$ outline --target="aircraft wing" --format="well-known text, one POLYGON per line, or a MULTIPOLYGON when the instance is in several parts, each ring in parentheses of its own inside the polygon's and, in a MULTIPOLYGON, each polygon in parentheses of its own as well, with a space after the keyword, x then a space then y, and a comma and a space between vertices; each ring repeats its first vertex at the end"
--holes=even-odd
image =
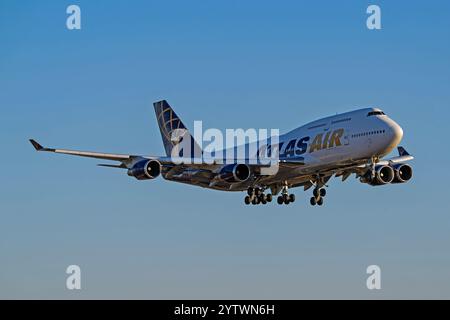
POLYGON ((104 153, 84 151, 80 151, 64 149, 60 149, 48 148, 44 147, 34 140, 30 138, 31 143, 36 150, 37 151, 41 151, 57 153, 64 154, 80 156, 107 160, 124 161, 131 160, 132 158, 138 156, 120 154, 104 153))
MULTIPOLYGON (((35 140, 30 138, 30 143, 32 144, 36 151, 41 151, 55 153, 78 156, 98 159, 116 161, 122 162, 120 165, 100 164, 100 166, 118 168, 130 168, 137 160, 150 159, 154 159, 165 165, 183 165, 187 167, 213 170, 223 165, 225 161, 224 159, 200 158, 173 158, 166 156, 159 157, 157 156, 148 156, 138 155, 122 154, 108 153, 85 151, 64 149, 50 148, 44 147, 35 140)), ((249 159, 237 159, 236 163, 245 163, 249 161, 249 159)), ((270 166, 270 164, 264 165, 256 165, 260 167, 270 166)))
MULTIPOLYGON (((105 153, 64 149, 48 148, 44 147, 32 138, 30 142, 37 151, 41 151, 71 155, 107 160, 117 161, 122 162, 118 165, 106 164, 100 164, 100 166, 119 168, 130 168, 138 161, 145 159, 153 159, 157 160, 164 165, 180 165, 186 168, 207 170, 213 172, 225 165, 223 159, 207 159, 209 158, 193 159, 189 158, 185 159, 179 158, 174 160, 170 157, 165 156, 161 157, 143 156, 138 155, 105 153)), ((343 182, 352 174, 356 174, 356 177, 361 176, 371 168, 366 159, 355 163, 331 167, 313 168, 305 168, 305 177, 319 174, 328 180, 331 176, 342 177, 343 182)), ((377 165, 391 165, 406 162, 414 159, 403 147, 398 148, 399 155, 395 157, 377 162, 377 165)), ((304 159, 301 157, 289 159, 282 159, 278 160, 278 165, 282 168, 301 168, 305 166, 304 159)), ((236 160, 236 163, 246 163, 255 168, 259 168, 270 167, 271 164, 250 164, 248 159, 236 160)), ((306 189, 311 186, 307 183, 301 183, 306 189)))
MULTIPOLYGON (((370 167, 370 165, 366 163, 367 164, 363 164, 346 168, 342 168, 335 170, 335 176, 337 177, 342 176, 342 181, 345 181, 353 172, 358 177, 364 174, 370 167)), ((376 165, 394 165, 400 163, 404 163, 410 161, 415 158, 407 152, 403 147, 399 146, 398 151, 399 155, 388 159, 377 162, 376 165)))
POLYGON ((130 168, 136 161, 147 158, 150 159, 159 159, 156 157, 145 157, 137 155, 122 154, 106 153, 86 151, 63 149, 50 148, 44 147, 33 139, 29 139, 30 143, 32 144, 36 151, 40 151, 71 155, 92 158, 106 160, 117 161, 122 162, 118 165, 110 164, 99 164, 99 166, 115 168, 124 168, 122 169, 130 168))

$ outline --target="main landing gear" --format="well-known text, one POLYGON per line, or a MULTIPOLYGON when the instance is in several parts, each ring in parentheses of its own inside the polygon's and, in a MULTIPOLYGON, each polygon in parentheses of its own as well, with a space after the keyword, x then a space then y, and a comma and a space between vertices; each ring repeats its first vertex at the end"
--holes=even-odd
POLYGON ((249 187, 247 191, 247 195, 244 199, 245 204, 249 205, 250 204, 256 205, 259 204, 265 204, 272 201, 272 194, 264 194, 264 190, 260 188, 257 188, 249 187))
POLYGON ((322 206, 323 204, 323 198, 325 197, 326 193, 326 189, 317 187, 315 187, 313 191, 313 197, 311 197, 310 202, 311 205, 314 206, 317 204, 317 205, 322 206))
MULTIPOLYGON (((257 188, 249 187, 247 191, 248 195, 245 197, 244 201, 247 205, 251 204, 255 205, 260 204, 265 204, 272 201, 273 197, 272 193, 264 194, 265 189, 256 187, 257 188)), ((295 194, 288 194, 288 186, 286 185, 281 188, 281 195, 277 197, 277 203, 280 205, 285 204, 287 205, 291 203, 295 202, 295 194)))
POLYGON ((288 194, 288 186, 284 186, 282 189, 281 193, 282 193, 277 199, 277 203, 280 205, 284 204, 289 205, 287 204, 291 203, 295 202, 295 195, 293 194, 288 194))

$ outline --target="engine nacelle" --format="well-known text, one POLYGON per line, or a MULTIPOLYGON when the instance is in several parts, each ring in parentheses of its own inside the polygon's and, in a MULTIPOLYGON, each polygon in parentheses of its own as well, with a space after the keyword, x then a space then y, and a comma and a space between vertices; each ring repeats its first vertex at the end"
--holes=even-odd
POLYGON ((133 167, 128 170, 127 174, 134 177, 139 180, 144 180, 153 179, 159 176, 161 172, 161 165, 159 161, 155 160, 142 160, 144 161, 137 162, 133 167))
POLYGON ((395 175, 393 180, 392 183, 404 183, 408 181, 412 178, 413 174, 413 170, 411 166, 407 164, 397 164, 393 166, 393 167, 395 175))
POLYGON ((394 170, 393 168, 387 165, 381 165, 375 167, 375 176, 373 177, 372 178, 371 171, 368 171, 365 176, 360 179, 361 182, 366 183, 367 183, 373 186, 382 185, 390 183, 394 180, 395 175, 394 170))
POLYGON ((250 176, 251 175, 251 171, 249 166, 245 164, 231 164, 223 167, 220 171, 219 176, 221 180, 231 183, 243 182, 247 180, 250 176))

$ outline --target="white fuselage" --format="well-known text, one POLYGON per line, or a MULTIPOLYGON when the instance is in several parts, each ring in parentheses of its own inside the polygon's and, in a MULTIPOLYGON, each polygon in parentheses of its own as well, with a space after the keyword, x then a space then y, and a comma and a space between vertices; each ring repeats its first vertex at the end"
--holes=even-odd
MULTIPOLYGON (((270 148, 276 148, 278 159, 282 161, 301 160, 302 165, 290 167, 281 166, 276 174, 258 177, 259 181, 268 184, 275 184, 285 180, 295 183, 309 180, 311 175, 324 169, 356 164, 365 163, 371 159, 383 157, 392 151, 399 143, 403 135, 402 128, 379 109, 375 108, 365 108, 324 118, 308 123, 285 134, 279 136, 279 142, 277 146, 271 145, 270 148)), ((248 181, 231 185, 226 183, 211 184, 207 181, 201 182, 194 178, 197 174, 197 170, 191 171, 189 177, 184 177, 185 171, 180 175, 169 179, 175 181, 201 185, 215 189, 234 191, 245 189, 253 181, 248 181)), ((246 150, 258 150, 257 154, 247 154, 248 158, 254 159, 263 154, 268 155, 267 149, 270 145, 266 142, 257 141, 244 145, 246 150)), ((223 155, 228 154, 229 149, 224 151, 223 155)), ((218 165, 216 170, 220 170, 222 166, 218 165)))
POLYGON ((403 136, 403 132, 400 126, 387 116, 383 114, 368 114, 382 112, 378 109, 371 108, 367 108, 320 119, 309 123, 280 136, 280 158, 301 156, 305 158, 305 165, 324 164, 362 159, 369 159, 373 157, 383 157, 392 151, 399 143, 403 136), (302 138, 305 144, 302 148, 297 146, 302 138), (294 139, 296 144, 293 152, 289 144, 293 145, 294 139))
POLYGON ((309 179, 306 175, 328 168, 365 162, 371 159, 383 157, 392 151, 399 143, 403 135, 403 131, 399 125, 377 108, 366 108, 320 119, 309 123, 280 136, 279 141, 279 159, 303 158, 305 165, 292 169, 280 169, 277 175, 261 179, 268 183, 283 180, 300 181, 309 179))

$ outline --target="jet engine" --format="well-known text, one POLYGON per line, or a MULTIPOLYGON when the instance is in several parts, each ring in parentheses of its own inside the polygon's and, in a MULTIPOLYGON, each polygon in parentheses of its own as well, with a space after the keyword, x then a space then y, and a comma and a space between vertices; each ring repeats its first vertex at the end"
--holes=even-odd
POLYGON ((159 176, 161 172, 161 164, 159 161, 155 160, 143 160, 141 161, 136 163, 133 167, 128 170, 127 174, 130 176, 134 177, 139 180, 144 180, 153 179, 159 176))
POLYGON ((226 165, 220 170, 219 175, 220 179, 227 182, 232 183, 243 182, 247 180, 250 176, 251 175, 251 171, 249 166, 245 164, 229 164, 231 165, 226 165))
POLYGON ((393 181, 395 176, 393 168, 387 165, 380 165, 375 167, 375 175, 373 178, 370 169, 360 180, 361 182, 370 184, 370 185, 374 186, 378 185, 382 185, 390 183, 393 181))
POLYGON ((407 164, 397 164, 393 166, 393 167, 395 175, 394 178, 393 183, 404 183, 408 181, 412 178, 413 172, 413 170, 411 166, 407 164))

